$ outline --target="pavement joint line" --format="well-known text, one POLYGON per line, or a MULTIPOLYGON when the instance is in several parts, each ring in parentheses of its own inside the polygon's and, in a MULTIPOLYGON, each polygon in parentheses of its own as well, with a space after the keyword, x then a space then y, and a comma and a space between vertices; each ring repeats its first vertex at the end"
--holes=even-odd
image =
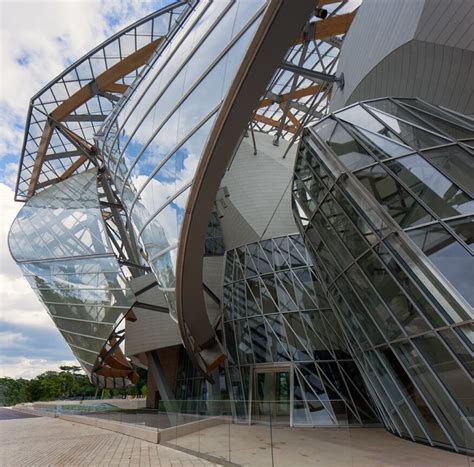
POLYGON ((242 467, 241 464, 237 464, 229 461, 224 460, 208 454, 199 452, 191 449, 179 446, 174 445, 168 442, 162 442, 161 445, 184 453, 189 454, 194 456, 225 467, 242 467))

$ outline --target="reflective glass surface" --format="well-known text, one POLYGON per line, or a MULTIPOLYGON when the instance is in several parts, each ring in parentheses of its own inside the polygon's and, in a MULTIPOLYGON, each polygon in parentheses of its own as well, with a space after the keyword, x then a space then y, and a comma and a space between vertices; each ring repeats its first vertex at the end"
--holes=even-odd
MULTIPOLYGON (((289 381, 288 400, 291 392, 294 401, 291 410, 294 426, 316 426, 376 423, 363 385, 355 385, 356 380, 361 381, 356 365, 349 355, 341 330, 325 297, 308 254, 299 234, 250 244, 226 252, 226 264, 224 300, 223 306, 226 311, 224 318, 225 342, 228 358, 227 371, 231 380, 234 373, 259 371, 275 364, 279 365, 292 364, 293 374, 289 381)), ((233 399, 245 401, 251 395, 241 382, 237 381, 232 385, 233 399)))
POLYGON ((21 209, 10 230, 9 239, 10 250, 26 278, 58 328, 86 373, 98 383, 108 387, 126 383, 92 374, 92 369, 96 365, 98 356, 113 333, 122 317, 130 308, 134 301, 134 297, 122 273, 106 234, 98 197, 97 170, 89 170, 48 188, 35 196, 21 209))
POLYGON ((175 266, 181 226, 191 185, 208 137, 220 107, 256 29, 266 4, 264 0, 236 2, 226 0, 218 3, 200 2, 193 13, 182 23, 180 31, 172 37, 164 53, 151 62, 148 73, 131 98, 124 102, 122 109, 114 114, 108 131, 101 140, 107 165, 146 253, 151 267, 161 288, 171 295, 175 286, 175 266))
MULTIPOLYGON (((131 88, 137 77, 147 69, 146 60, 176 27, 180 17, 188 11, 191 6, 175 1, 138 21, 111 37, 71 65, 56 78, 32 97, 28 113, 25 134, 25 142, 22 150, 18 181, 15 195, 17 200, 25 200, 31 196, 30 190, 39 152, 41 137, 48 135, 50 114, 56 120, 61 121, 62 126, 78 137, 89 143, 94 145, 94 137, 100 131, 104 121, 120 101, 120 97, 131 88), (127 64, 122 67, 123 73, 112 82, 103 85, 110 75, 109 70, 115 66, 115 72, 111 75, 116 76, 121 67, 132 54, 135 54, 135 68, 127 64)), ((39 177, 35 192, 39 192, 52 184, 60 181, 59 177, 80 160, 81 154, 76 146, 57 129, 53 128, 40 169, 39 177)), ((73 173, 78 173, 91 167, 91 161, 87 160, 76 168, 73 173)))
POLYGON ((472 274, 474 268, 473 233, 474 203, 472 189, 474 182, 471 152, 455 139, 473 133, 468 121, 416 99, 383 99, 354 105, 328 117, 334 122, 329 132, 327 119, 307 130, 298 150, 293 183, 294 215, 314 261, 314 269, 341 324, 341 329, 350 343, 350 352, 387 429, 400 436, 465 452, 474 445, 472 421, 472 328, 474 324, 472 274), (337 129, 343 125, 345 138, 343 144, 337 129), (342 172, 353 173, 348 177, 340 177, 342 172), (324 179, 317 172, 325 172, 324 179))

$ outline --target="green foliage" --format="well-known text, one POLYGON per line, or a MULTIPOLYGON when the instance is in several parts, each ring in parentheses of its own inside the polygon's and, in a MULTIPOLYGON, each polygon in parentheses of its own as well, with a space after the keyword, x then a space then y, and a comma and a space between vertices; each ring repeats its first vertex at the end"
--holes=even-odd
POLYGON ((6 378, 0 378, 0 406, 8 406, 24 402, 28 402, 87 397, 93 396, 96 389, 85 375, 80 373, 81 369, 77 366, 61 366, 59 371, 48 371, 30 380, 6 378))
POLYGON ((4 378, 0 378, 0 406, 10 406, 24 401, 28 399, 28 385, 29 381, 24 379, 14 379, 6 377, 4 378))
MULTIPOLYGON (((6 378, 0 378, 0 406, 9 406, 25 402, 46 401, 50 400, 71 399, 76 399, 86 397, 93 397, 96 392, 96 387, 91 384, 87 376, 83 374, 80 366, 60 366, 58 371, 48 371, 31 380, 6 378)), ((147 389, 146 383, 147 377, 147 373, 145 370, 138 368, 140 379, 137 385, 119 389, 105 389, 99 393, 104 398, 132 395, 146 395, 147 389)))

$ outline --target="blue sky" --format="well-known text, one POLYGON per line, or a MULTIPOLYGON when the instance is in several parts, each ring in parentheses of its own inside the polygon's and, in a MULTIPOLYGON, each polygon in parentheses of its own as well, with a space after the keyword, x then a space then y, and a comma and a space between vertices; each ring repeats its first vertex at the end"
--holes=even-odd
POLYGON ((1 298, 0 315, 0 376, 22 377, 31 378, 47 370, 56 369, 61 364, 74 362, 73 355, 10 256, 7 244, 8 229, 22 204, 13 202, 13 193, 29 100, 33 95, 65 68, 114 33, 131 23, 170 2, 166 1, 108 0, 60 0, 54 1, 20 0, 0 1, 1 76, 0 81, 0 294, 1 298))

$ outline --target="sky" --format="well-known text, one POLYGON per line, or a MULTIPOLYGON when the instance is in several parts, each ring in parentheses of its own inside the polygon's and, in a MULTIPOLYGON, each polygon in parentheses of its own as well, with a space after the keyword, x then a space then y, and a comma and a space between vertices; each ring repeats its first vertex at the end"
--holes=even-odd
POLYGON ((7 243, 8 230, 22 204, 14 202, 14 189, 29 100, 35 93, 72 63, 111 35, 133 22, 170 2, 165 0, 146 1, 134 0, 60 0, 54 1, 32 0, 0 0, 0 223, 0 376, 32 378, 45 371, 58 369, 59 365, 76 363, 74 356, 10 256, 7 243))

